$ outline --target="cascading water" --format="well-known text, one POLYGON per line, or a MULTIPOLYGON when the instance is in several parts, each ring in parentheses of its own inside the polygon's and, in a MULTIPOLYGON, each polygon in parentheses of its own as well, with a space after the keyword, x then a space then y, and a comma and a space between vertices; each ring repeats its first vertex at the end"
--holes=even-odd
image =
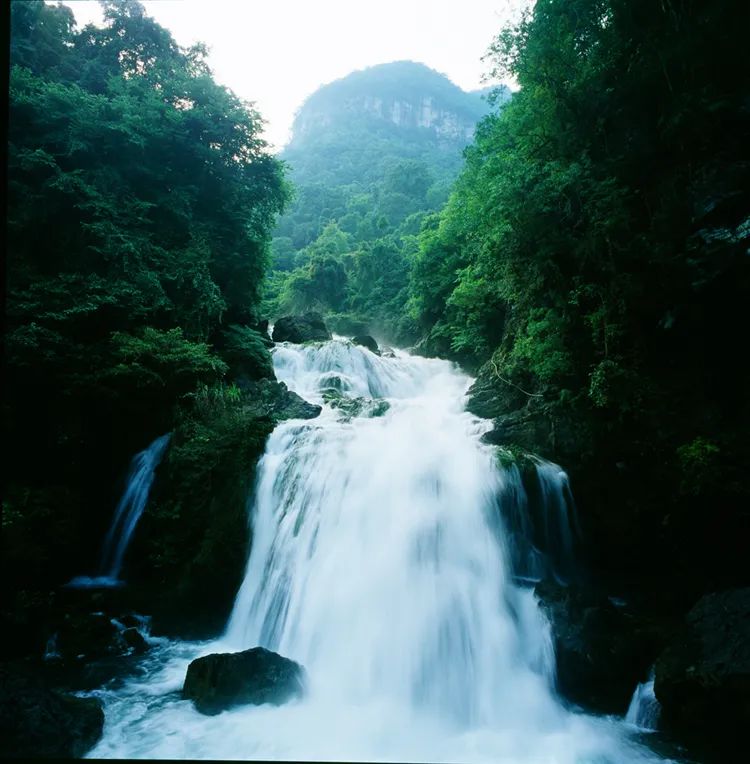
POLYGON ((559 703, 553 691, 554 661, 548 627, 529 589, 512 584, 507 536, 495 500, 513 474, 497 470, 493 449, 478 440, 489 425, 462 410, 469 379, 447 362, 413 357, 397 350, 394 358, 382 358, 338 339, 318 346, 277 345, 273 359, 278 378, 303 397, 326 405, 318 419, 285 421, 272 433, 260 464, 252 519, 253 547, 224 637, 212 643, 172 643, 147 658, 148 678, 102 693, 107 721, 103 739, 90 756, 120 757, 326 760, 548 762, 644 762, 662 760, 629 738, 627 725, 569 712, 559 703), (189 660, 211 652, 243 650, 260 644, 304 664, 309 681, 305 698, 282 706, 237 707, 214 717, 202 716, 178 694, 189 660), (346 417, 322 393, 333 387, 349 397, 384 397, 391 406, 380 416, 346 417))
POLYGON ((646 681, 638 684, 631 700, 626 716, 625 721, 643 731, 657 731, 661 707, 654 691, 655 675, 655 670, 653 666, 646 681))
POLYGON ((505 480, 498 496, 499 509, 504 521, 510 567, 515 576, 522 581, 535 582, 549 576, 565 582, 574 579, 578 573, 575 550, 580 533, 575 505, 566 472, 558 465, 534 456, 528 456, 527 479, 523 480, 519 468, 513 462, 504 468, 505 480))
POLYGON ((156 469, 160 462, 169 442, 171 434, 166 434, 157 438, 144 450, 135 455, 131 462, 125 489, 115 511, 112 522, 104 541, 101 557, 99 573, 96 577, 83 576, 74 578, 67 586, 72 587, 97 587, 116 586, 122 583, 119 579, 125 553, 133 533, 146 505, 156 469))

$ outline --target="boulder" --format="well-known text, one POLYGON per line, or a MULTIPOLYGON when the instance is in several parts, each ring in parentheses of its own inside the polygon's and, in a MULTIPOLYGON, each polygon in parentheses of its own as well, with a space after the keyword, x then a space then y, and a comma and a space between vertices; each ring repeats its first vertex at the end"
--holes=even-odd
POLYGON ((325 341, 331 339, 331 334, 325 324, 322 317, 319 313, 309 313, 299 316, 290 316, 279 318, 275 324, 273 330, 272 338, 274 342, 284 342, 301 343, 311 341, 325 341))
POLYGON ((336 389, 328 388, 323 391, 323 399, 333 408, 338 409, 341 413, 340 420, 349 422, 353 417, 374 418, 383 416, 390 408, 390 403, 380 398, 373 399, 362 397, 348 397, 343 395, 336 389))
POLYGON ((78 659, 89 660, 123 654, 128 651, 128 645, 122 637, 122 631, 112 621, 109 617, 102 613, 90 613, 86 614, 67 614, 64 619, 57 633, 56 644, 57 650, 63 659, 78 659))
POLYGON ((100 700, 93 698, 81 698, 55 691, 27 665, 0 664, 0 739, 2 743, 2 758, 78 758, 84 756, 101 738, 104 722, 104 716, 100 700))
POLYGON ((603 593, 577 587, 565 587, 551 581, 543 581, 536 585, 535 593, 550 623, 556 660, 558 692, 569 700, 593 711, 620 714, 625 713, 635 687, 643 677, 666 640, 664 624, 633 613, 622 607, 616 607, 603 593))
POLYGON ((380 355, 380 351, 376 341, 371 335, 356 335, 350 340, 353 344, 365 347, 375 354, 380 355))
POLYGON ((732 746, 743 735, 750 724, 750 587, 707 594, 702 597, 689 612, 682 627, 656 660, 654 691, 661 705, 663 726, 690 738, 700 736, 732 746))
POLYGON ((323 409, 320 405, 310 403, 294 392, 289 390, 284 382, 262 380, 254 385, 249 391, 255 396, 255 402, 263 413, 276 421, 281 421, 287 419, 309 419, 317 417, 323 409))
POLYGON ((236 705, 251 704, 257 705, 267 703, 280 705, 302 694, 304 686, 304 670, 299 664, 261 647, 257 647, 238 653, 212 654, 192 661, 189 665, 183 689, 183 697, 193 701, 197 710, 209 716, 236 705))
POLYGON ((124 642, 132 649, 135 654, 141 654, 145 652, 149 649, 149 644, 137 628, 133 627, 129 627, 122 632, 121 636, 124 642))

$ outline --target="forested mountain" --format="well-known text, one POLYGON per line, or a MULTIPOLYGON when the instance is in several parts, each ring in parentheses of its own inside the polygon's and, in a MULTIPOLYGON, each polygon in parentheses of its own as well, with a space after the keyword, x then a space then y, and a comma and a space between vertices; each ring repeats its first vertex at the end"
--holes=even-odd
POLYGON ((102 0, 105 24, 78 29, 69 8, 37 0, 10 5, 6 326, 2 408, 5 439, 1 568, 0 734, 7 756, 282 756, 287 759, 430 760, 594 761, 744 761, 750 709, 750 366, 746 360, 750 321, 750 88, 743 58, 749 11, 735 0, 540 0, 497 36, 486 58, 489 81, 517 81, 519 88, 466 93, 436 71, 410 61, 379 65, 323 86, 300 107, 289 147, 274 157, 261 138, 261 114, 213 79, 204 45, 182 47, 133 0, 102 0), (103 566, 104 559, 116 540, 117 566, 103 566), (190 659, 181 695, 174 681, 190 659), (383 351, 380 338, 411 351, 383 351))
MULTIPOLYGON (((462 151, 472 139, 476 123, 490 108, 485 92, 467 93, 424 64, 403 61, 369 67, 320 88, 307 99, 296 116, 291 142, 282 153, 295 186, 295 196, 286 214, 281 218, 273 240, 274 263, 265 308, 271 319, 282 313, 315 308, 327 313, 334 326, 343 330, 369 330, 399 341, 417 340, 417 328, 408 313, 408 275, 416 248, 416 235, 425 214, 442 206, 462 162, 462 151)), ((511 95, 503 88, 495 94, 499 104, 511 95)))

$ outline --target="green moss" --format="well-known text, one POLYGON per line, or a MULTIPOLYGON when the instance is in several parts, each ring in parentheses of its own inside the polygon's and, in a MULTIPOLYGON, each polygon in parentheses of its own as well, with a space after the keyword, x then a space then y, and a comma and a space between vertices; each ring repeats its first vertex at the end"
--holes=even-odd
POLYGON ((132 557, 133 575, 137 583, 157 593, 153 605, 157 626, 189 636, 202 636, 216 632, 224 623, 241 580, 250 541, 247 507, 253 484, 256 463, 276 421, 250 397, 235 386, 204 386, 179 409, 172 443, 159 471, 149 507, 142 520, 132 557))
POLYGON ((222 345, 219 352, 229 367, 230 373, 237 378, 247 378, 254 379, 267 378, 272 379, 274 376, 272 360, 267 345, 260 333, 246 326, 236 325, 231 325, 222 334, 222 345))
POLYGON ((721 451, 717 445, 705 438, 698 436, 688 443, 681 446, 676 449, 677 460, 681 476, 680 485, 682 492, 693 495, 701 494, 716 484, 722 472, 721 451))
POLYGON ((531 454, 520 446, 516 444, 511 443, 500 446, 496 446, 496 460, 498 465, 504 469, 508 469, 512 466, 516 466, 524 473, 535 466, 531 454))

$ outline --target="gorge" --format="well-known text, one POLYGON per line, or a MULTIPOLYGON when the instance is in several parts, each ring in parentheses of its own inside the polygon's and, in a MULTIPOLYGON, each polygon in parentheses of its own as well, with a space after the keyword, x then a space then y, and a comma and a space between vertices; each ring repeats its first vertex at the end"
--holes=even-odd
MULTIPOLYGON (((494 36, 483 62, 489 87, 462 89, 438 70, 416 60, 347 64, 300 104, 289 144, 276 154, 264 141, 262 113, 214 76, 209 47, 182 43, 137 0, 105 0, 100 23, 79 26, 75 9, 41 0, 12 0, 10 18, 6 325, 3 377, 4 462, 0 622, 0 754, 9 757, 143 757, 608 764, 636 761, 724 764, 745 761, 750 699, 750 370, 743 350, 750 328, 750 113, 741 56, 747 22, 738 3, 634 0, 536 0, 494 36)), ((240 59, 270 30, 241 21, 264 5, 244 3, 212 17, 221 28, 246 31, 240 59)), ((260 74, 296 84, 294 66, 260 74)), ((433 27, 422 25, 411 38, 435 42, 433 27)), ((305 61, 300 51, 285 50, 286 62, 305 61)))

